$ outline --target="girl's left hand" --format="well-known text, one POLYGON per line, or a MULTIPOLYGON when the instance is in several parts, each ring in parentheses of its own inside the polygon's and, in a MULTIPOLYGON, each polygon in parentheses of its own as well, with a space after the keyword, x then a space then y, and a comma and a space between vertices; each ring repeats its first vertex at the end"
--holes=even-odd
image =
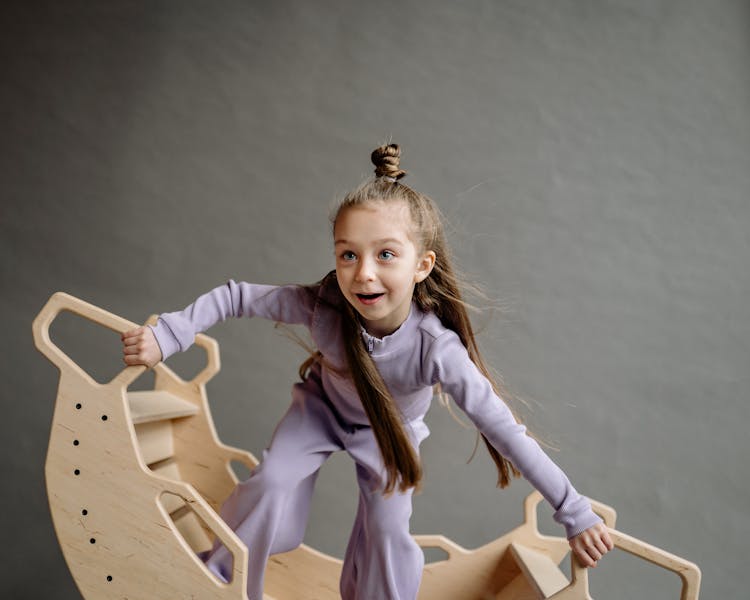
POLYGON ((602 523, 599 523, 582 532, 569 540, 570 547, 584 567, 596 567, 599 559, 606 553, 615 547, 610 537, 606 526, 602 523))

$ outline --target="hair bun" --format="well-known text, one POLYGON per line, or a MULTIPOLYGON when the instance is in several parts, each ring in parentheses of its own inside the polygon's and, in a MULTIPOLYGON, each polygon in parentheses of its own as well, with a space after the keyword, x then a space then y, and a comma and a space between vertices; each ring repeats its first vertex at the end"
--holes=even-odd
POLYGON ((406 171, 399 169, 401 151, 398 144, 389 144, 378 147, 371 153, 371 160, 375 167, 375 177, 386 177, 393 178, 394 181, 406 176, 406 171))

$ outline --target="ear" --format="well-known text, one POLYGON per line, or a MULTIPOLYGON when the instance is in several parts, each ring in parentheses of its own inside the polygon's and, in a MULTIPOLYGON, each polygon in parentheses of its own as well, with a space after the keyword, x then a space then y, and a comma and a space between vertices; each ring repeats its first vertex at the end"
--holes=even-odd
POLYGON ((436 259, 436 255, 434 251, 430 250, 424 253, 419 257, 416 268, 414 278, 415 283, 419 283, 427 278, 431 272, 435 264, 436 259))

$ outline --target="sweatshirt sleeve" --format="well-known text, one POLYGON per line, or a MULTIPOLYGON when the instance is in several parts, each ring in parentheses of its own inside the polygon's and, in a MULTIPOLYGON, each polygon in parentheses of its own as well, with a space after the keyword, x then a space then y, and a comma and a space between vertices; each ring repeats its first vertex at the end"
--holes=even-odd
POLYGON ((302 324, 310 328, 317 295, 314 287, 296 285, 276 286, 236 282, 230 279, 226 284, 217 287, 199 297, 191 304, 181 311, 160 314, 156 325, 150 326, 160 347, 163 361, 176 352, 186 350, 193 344, 196 333, 205 331, 218 322, 223 321, 230 317, 260 317, 289 324, 302 324))
POLYGON ((499 453, 513 464, 522 474, 543 496, 555 510, 553 517, 564 528, 569 539, 603 520, 592 511, 590 502, 576 491, 564 473, 546 454, 534 439, 527 435, 525 426, 518 423, 509 408, 494 392, 491 384, 471 360, 466 349, 455 332, 449 330, 437 337, 426 355, 425 375, 430 385, 440 383, 444 391, 448 393, 499 453))

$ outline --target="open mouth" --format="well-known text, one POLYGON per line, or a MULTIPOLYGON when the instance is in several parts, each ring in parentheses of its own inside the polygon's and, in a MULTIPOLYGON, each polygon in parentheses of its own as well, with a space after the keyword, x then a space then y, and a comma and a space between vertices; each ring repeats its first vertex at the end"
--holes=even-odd
POLYGON ((378 293, 374 294, 356 294, 357 298, 364 304, 372 304, 378 301, 384 294, 382 293, 378 293))

